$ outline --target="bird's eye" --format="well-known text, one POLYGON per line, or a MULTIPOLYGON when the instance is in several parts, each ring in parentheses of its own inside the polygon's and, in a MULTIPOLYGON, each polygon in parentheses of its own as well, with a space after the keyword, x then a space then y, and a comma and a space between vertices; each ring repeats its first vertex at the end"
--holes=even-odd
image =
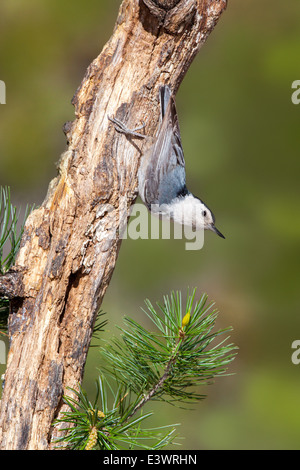
POLYGON ((207 214, 207 212, 205 209, 202 213, 202 214, 205 218, 207 214))

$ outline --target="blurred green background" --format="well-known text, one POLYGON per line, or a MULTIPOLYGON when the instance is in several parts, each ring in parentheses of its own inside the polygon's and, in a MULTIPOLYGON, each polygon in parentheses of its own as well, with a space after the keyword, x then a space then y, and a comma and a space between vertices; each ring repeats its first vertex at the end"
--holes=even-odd
MULTIPOLYGON (((195 287, 215 301, 220 312, 218 327, 233 326, 231 339, 239 348, 239 354, 228 370, 235 375, 218 379, 204 390, 209 396, 190 411, 150 402, 148 409, 156 411, 154 424, 181 423, 182 449, 300 449, 300 367, 291 363, 292 342, 300 337, 299 294, 300 229, 299 152, 300 107, 291 102, 292 82, 300 78, 300 1, 229 0, 227 10, 190 68, 176 97, 186 161, 188 187, 206 201, 216 215, 217 226, 227 237, 223 240, 210 233, 206 235, 204 248, 199 251, 185 251, 184 240, 124 240, 116 268, 102 307, 109 319, 106 335, 114 331, 114 324, 121 324, 124 313, 146 323, 141 310, 145 297, 157 302, 172 289, 186 290, 195 287)), ((64 122, 74 119, 74 111, 70 101, 89 64, 99 53, 112 32, 120 1, 88 0, 84 2, 77 0, 0 0, 0 79, 5 81, 7 89, 6 104, 0 106, 0 185, 10 185, 15 204, 42 203, 49 183, 56 174, 55 163, 65 148, 64 122)), ((93 399, 100 358, 96 348, 90 349, 83 385, 93 399)))

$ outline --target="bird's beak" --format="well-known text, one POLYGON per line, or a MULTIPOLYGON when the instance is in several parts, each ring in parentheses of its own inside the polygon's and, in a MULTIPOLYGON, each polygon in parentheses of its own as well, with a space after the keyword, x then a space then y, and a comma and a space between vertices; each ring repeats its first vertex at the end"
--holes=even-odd
POLYGON ((216 228, 214 224, 210 224, 209 228, 219 236, 224 239, 225 239, 225 236, 216 228))

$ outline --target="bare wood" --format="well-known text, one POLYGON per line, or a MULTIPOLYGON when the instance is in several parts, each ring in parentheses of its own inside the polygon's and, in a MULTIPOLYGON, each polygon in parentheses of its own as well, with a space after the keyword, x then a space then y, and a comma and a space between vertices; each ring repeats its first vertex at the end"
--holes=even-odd
POLYGON ((227 0, 123 0, 113 34, 101 53, 89 67, 83 80, 73 99, 76 119, 64 127, 68 145, 59 162, 58 175, 50 184, 44 203, 29 216, 15 266, 16 280, 2 278, 2 293, 6 283, 10 286, 11 312, 9 323, 11 342, 0 413, 0 440, 2 449, 49 449, 55 434, 51 424, 62 408, 61 398, 67 387, 77 388, 81 381, 95 318, 110 280, 116 261, 121 242, 118 232, 121 201, 129 210, 135 200, 137 193, 137 174, 142 140, 135 145, 114 130, 106 115, 114 115, 132 128, 144 121, 147 135, 153 135, 158 125, 158 87, 166 82, 176 92, 190 64, 226 7, 227 0))

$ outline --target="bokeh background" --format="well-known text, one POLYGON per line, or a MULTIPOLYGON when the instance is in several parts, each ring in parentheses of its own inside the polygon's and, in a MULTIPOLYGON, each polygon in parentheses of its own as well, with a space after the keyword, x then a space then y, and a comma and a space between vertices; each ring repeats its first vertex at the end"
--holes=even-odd
MULTIPOLYGON (((124 240, 116 268, 102 307, 109 321, 105 335, 111 335, 125 314, 146 323, 141 307, 147 297, 154 303, 174 289, 181 289, 184 295, 188 287, 197 287, 198 295, 205 291, 220 311, 217 327, 232 326, 231 340, 239 347, 238 356, 228 370, 232 375, 218 379, 204 390, 208 398, 194 406, 192 411, 150 403, 147 410, 155 411, 154 424, 180 423, 181 449, 300 449, 300 366, 292 363, 292 342, 300 338, 299 293, 300 229, 299 153, 300 107, 291 102, 292 82, 300 78, 300 1, 229 0, 229 4, 218 25, 193 63, 176 97, 186 161, 188 187, 205 200, 214 211, 219 229, 226 235, 226 241, 207 233, 203 250, 186 252, 183 240, 124 240)), ((0 185, 10 185, 15 205, 43 202, 50 181, 56 174, 55 163, 65 148, 65 137, 62 131, 63 123, 75 117, 71 99, 89 64, 99 53, 112 31, 121 0, 64 0, 0 0, 0 77, 7 85, 6 105, 0 105, 0 185)), ((99 354, 96 347, 90 349, 83 386, 93 400, 99 364, 99 354)))

